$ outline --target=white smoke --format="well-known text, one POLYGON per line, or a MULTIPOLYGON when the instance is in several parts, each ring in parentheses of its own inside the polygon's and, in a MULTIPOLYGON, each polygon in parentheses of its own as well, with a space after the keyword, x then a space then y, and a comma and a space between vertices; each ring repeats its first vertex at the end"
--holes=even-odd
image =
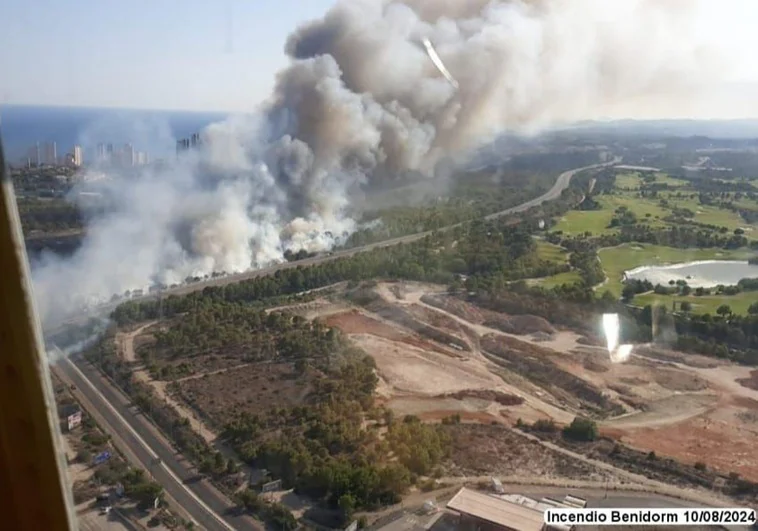
POLYGON ((237 272, 282 260, 285 250, 326 250, 357 227, 354 206, 364 190, 401 177, 403 172, 416 170, 433 178, 435 165, 442 157, 462 153, 504 130, 528 131, 562 122, 602 115, 615 106, 627 108, 640 98, 654 96, 665 90, 670 103, 685 101, 704 79, 726 67, 691 29, 693 7, 681 2, 577 0, 489 1, 479 0, 354 0, 339 2, 322 19, 300 27, 286 43, 292 63, 278 75, 273 95, 254 118, 234 118, 204 130, 205 147, 181 160, 148 170, 135 179, 111 178, 100 182, 116 206, 107 214, 92 219, 84 245, 71 259, 46 258, 34 270, 34 280, 44 321, 76 312, 81 304, 95 303, 128 289, 145 288, 153 282, 174 283, 216 271, 237 272), (428 37, 459 86, 457 90, 434 68, 421 43, 428 37))

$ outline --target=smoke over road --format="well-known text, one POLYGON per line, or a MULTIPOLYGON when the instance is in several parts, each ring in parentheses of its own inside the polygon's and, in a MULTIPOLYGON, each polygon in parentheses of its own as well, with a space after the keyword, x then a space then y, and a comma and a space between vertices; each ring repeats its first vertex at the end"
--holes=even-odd
POLYGON ((325 250, 355 229, 358 213, 350 209, 367 189, 395 179, 407 170, 435 178, 435 166, 442 157, 463 153, 503 130, 533 131, 557 123, 607 114, 615 106, 627 106, 643 98, 665 93, 671 101, 683 101, 716 66, 717 55, 692 30, 693 11, 686 2, 579 0, 492 1, 474 0, 351 0, 338 3, 323 18, 298 28, 285 43, 291 63, 277 75, 273 95, 254 118, 234 118, 203 131, 204 148, 162 168, 151 168, 138 178, 107 180, 108 195, 116 204, 112 212, 91 218, 88 237, 75 257, 64 260, 48 257, 34 267, 34 278, 43 321, 75 311, 80 304, 104 299, 128 289, 145 288, 153 282, 173 283, 215 271, 237 272, 280 260, 287 249, 325 250), (460 87, 456 90, 431 63, 421 42, 428 37, 460 87))

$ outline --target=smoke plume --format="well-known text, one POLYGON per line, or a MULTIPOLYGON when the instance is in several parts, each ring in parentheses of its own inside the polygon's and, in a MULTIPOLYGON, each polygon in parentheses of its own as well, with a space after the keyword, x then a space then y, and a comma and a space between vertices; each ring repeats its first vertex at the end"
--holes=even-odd
POLYGON ((170 284, 216 271, 237 272, 282 260, 285 250, 326 250, 355 229, 359 213, 353 207, 366 191, 414 171, 435 179, 435 166, 441 158, 463 153, 503 131, 534 131, 559 123, 609 114, 617 105, 629 110, 635 101, 665 93, 668 103, 685 100, 716 67, 723 69, 712 49, 699 41, 692 27, 693 11, 689 2, 578 0, 491 1, 478 0, 351 0, 338 3, 322 18, 299 27, 285 43, 290 65, 277 75, 274 92, 254 118, 234 118, 203 130, 203 148, 167 165, 151 168, 128 180, 111 175, 100 184, 114 207, 106 214, 93 214, 84 244, 74 257, 64 260, 48 257, 35 266, 34 276, 43 320, 50 321, 76 312, 81 304, 95 304, 127 289, 145 288, 155 281, 170 284), (428 37, 460 86, 457 90, 440 75, 420 43, 428 37))

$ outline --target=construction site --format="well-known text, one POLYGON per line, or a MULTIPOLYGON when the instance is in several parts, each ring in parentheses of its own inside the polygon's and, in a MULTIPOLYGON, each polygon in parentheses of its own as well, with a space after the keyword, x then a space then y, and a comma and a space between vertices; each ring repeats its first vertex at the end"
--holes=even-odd
POLYGON ((465 421, 485 424, 527 422, 548 418, 564 425, 580 414, 597 420, 601 430, 633 446, 690 463, 701 462, 727 473, 739 470, 743 477, 758 480, 758 457, 752 450, 758 436, 758 392, 744 382, 752 382, 750 369, 718 360, 647 346, 639 347, 626 363, 611 363, 605 346, 591 346, 601 338, 587 338, 571 330, 554 328, 549 322, 536 316, 508 315, 482 309, 446 292, 439 286, 408 283, 379 283, 346 296, 336 294, 286 309, 309 319, 322 319, 330 326, 339 328, 376 360, 380 382, 377 399, 401 415, 414 414, 428 421, 458 415, 465 421))
MULTIPOLYGON (((494 475, 511 484, 638 490, 683 497, 674 476, 656 475, 595 457, 616 452, 601 440, 580 449, 564 448, 513 427, 551 420, 562 427, 578 416, 592 418, 602 434, 642 453, 668 458, 689 467, 703 467, 723 476, 738 474, 746 480, 758 480, 758 456, 753 450, 758 439, 758 391, 750 387, 751 369, 710 358, 682 354, 650 345, 638 347, 626 363, 612 363, 602 341, 599 322, 596 337, 557 327, 534 315, 511 315, 482 308, 440 286, 407 282, 374 282, 350 287, 342 284, 311 294, 304 301, 266 310, 291 314, 338 329, 375 360, 378 383, 375 401, 400 416, 413 415, 426 422, 447 422, 453 448, 437 486, 487 481, 494 475)), ((310 391, 312 379, 308 368, 293 380, 285 363, 253 363, 234 353, 224 356, 197 356, 176 361, 171 370, 184 371, 172 379, 138 366, 142 347, 150 345, 162 323, 151 322, 116 334, 117 352, 135 366, 137 378, 148 384, 209 443, 217 442, 221 428, 234 411, 254 411, 301 404, 310 391)), ((696 497, 696 490, 689 482, 678 485, 696 497)))

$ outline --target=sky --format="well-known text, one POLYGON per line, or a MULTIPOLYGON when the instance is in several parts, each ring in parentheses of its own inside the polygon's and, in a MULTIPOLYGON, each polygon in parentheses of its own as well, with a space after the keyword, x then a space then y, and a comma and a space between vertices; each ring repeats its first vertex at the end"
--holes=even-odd
MULTIPOLYGON (((334 0, 56 0, 1 0, 0 15, 0 103, 121 107, 221 111, 251 111, 269 96, 277 72, 287 63, 283 51, 285 39, 297 25, 326 13, 334 0)), ((758 105, 752 100, 758 85, 758 61, 751 59, 758 47, 758 34, 753 29, 758 21, 758 0, 657 0, 702 4, 696 23, 705 37, 724 49, 733 61, 733 68, 718 82, 708 103, 699 111, 707 117, 734 117, 745 111, 758 116, 758 105), (750 111, 743 110, 742 101, 750 111)))
POLYGON ((75 0, 1 0, 0 9, 0 103, 124 107, 159 109, 242 111, 251 110, 270 94, 276 72, 286 64, 283 48, 287 36, 300 23, 321 16, 333 4, 332 0, 75 0))

